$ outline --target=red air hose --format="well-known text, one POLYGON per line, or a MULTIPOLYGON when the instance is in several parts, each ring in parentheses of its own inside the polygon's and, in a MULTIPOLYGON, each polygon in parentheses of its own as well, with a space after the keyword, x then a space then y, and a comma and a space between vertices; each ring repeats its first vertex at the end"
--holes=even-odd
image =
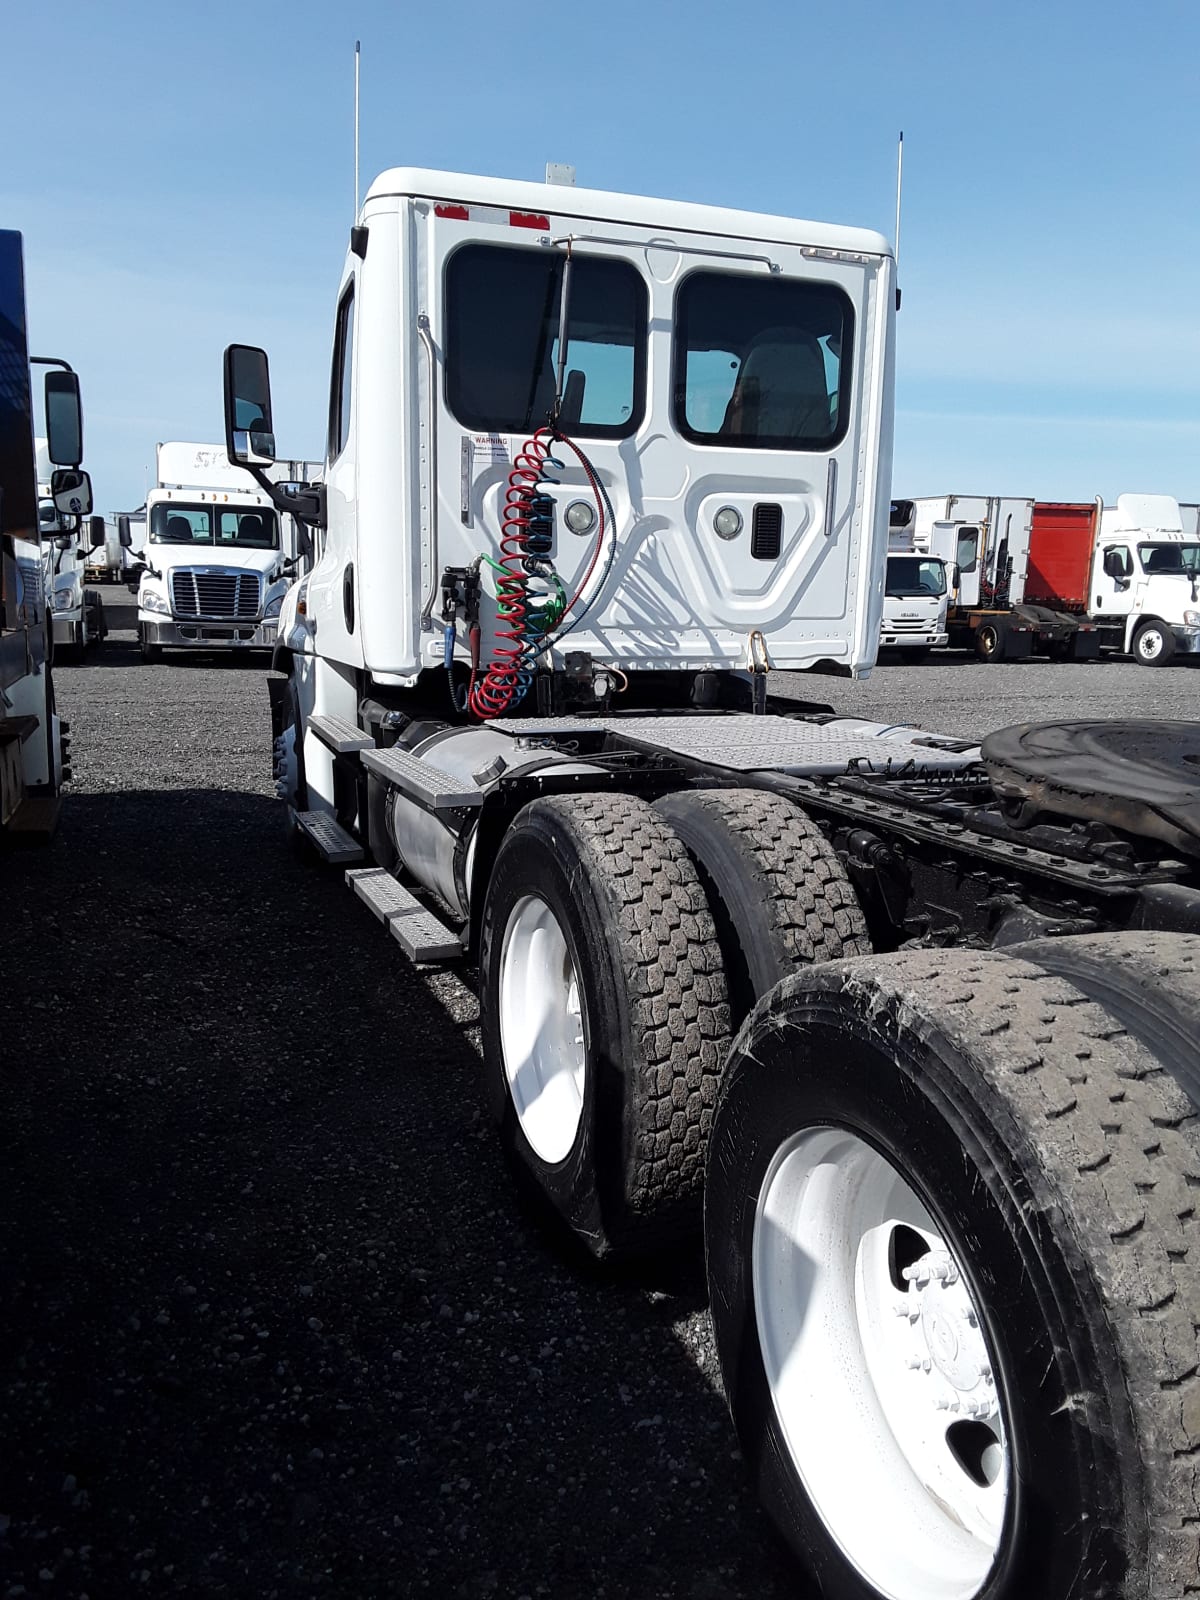
MULTIPOLYGON (((603 499, 591 465, 572 442, 545 426, 535 432, 514 459, 505 497, 496 585, 497 624, 493 657, 481 679, 474 675, 467 702, 471 713, 484 720, 504 715, 524 695, 532 675, 531 645, 540 653, 545 637, 527 638, 527 624, 530 610, 528 548, 531 503, 542 486, 547 462, 554 464, 552 449, 559 442, 568 444, 580 461, 596 499, 598 510, 598 530, 595 548, 580 585, 562 613, 560 622, 578 601, 596 565, 606 528, 603 499)), ((478 642, 473 641, 477 666, 478 642)))

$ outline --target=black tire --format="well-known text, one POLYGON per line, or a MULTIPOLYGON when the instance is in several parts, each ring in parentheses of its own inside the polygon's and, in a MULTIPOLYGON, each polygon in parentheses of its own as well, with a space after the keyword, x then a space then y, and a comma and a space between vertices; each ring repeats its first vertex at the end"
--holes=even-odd
POLYGON ((1011 947, 1011 952, 1071 981, 1088 998, 1103 1006, 1178 1082, 1196 1108, 1200 1111, 1200 1047, 1196 1041, 1200 1018, 1200 935, 1162 932, 1135 932, 1075 936, 1034 941, 1011 947))
POLYGON ((977 657, 982 661, 991 662, 1003 660, 1006 653, 1006 632, 998 623, 982 623, 977 629, 975 635, 975 649, 977 657))
MULTIPOLYGON (((804 1129, 847 1130, 898 1168, 935 1219, 974 1300, 1004 1409, 1011 1465, 1008 1498, 994 1561, 972 1593, 980 1600, 1176 1599, 1196 1586, 1196 1494, 1200 1487, 1200 1378, 1197 1374, 1195 1233, 1200 1144, 1188 1099, 1119 1023, 1067 981, 1008 954, 928 951, 816 967, 790 978, 757 1010, 737 1039, 724 1076, 710 1144, 705 1213, 709 1284, 720 1365, 742 1449, 769 1513, 826 1600, 878 1600, 891 1582, 872 1583, 845 1555, 801 1481, 765 1376, 753 1278, 757 1201, 780 1147, 804 1129)), ((821 1434, 853 1502, 863 1495, 859 1404, 848 1399, 836 1438, 821 1434)), ((839 1261, 805 1261, 807 1295, 839 1261)), ((862 1514, 882 1522, 880 1506, 862 1504, 862 1514)))
POLYGON ((280 795, 284 805, 284 832, 288 847, 299 860, 308 863, 318 860, 318 854, 310 836, 298 825, 296 813, 308 809, 303 737, 297 690, 294 681, 289 679, 286 689, 281 727, 282 738, 291 737, 294 755, 295 782, 291 790, 280 795))
POLYGON ((724 958, 733 1024, 737 1028, 758 999, 799 966, 871 952, 865 922, 853 889, 831 844, 801 809, 784 797, 757 790, 684 790, 660 799, 656 806, 683 841, 700 874, 715 920, 724 958))
POLYGON ((162 646, 148 642, 143 628, 139 628, 139 645, 142 662, 148 664, 160 661, 163 653, 162 646))
POLYGON ((1132 653, 1135 661, 1140 665, 1151 667, 1164 667, 1170 663, 1176 652, 1176 640, 1173 631, 1163 623, 1151 621, 1143 624, 1137 631, 1132 642, 1132 653))
POLYGON ((715 927, 699 880, 682 843, 650 804, 625 796, 597 795, 537 800, 523 809, 506 834, 492 873, 481 925, 481 1025, 488 1096, 509 1160, 597 1257, 650 1250, 698 1229, 705 1154, 720 1072, 730 1040, 729 1010, 715 927), (501 1036, 501 962, 506 933, 520 901, 539 897, 557 918, 579 982, 586 1067, 578 1131, 565 1157, 552 1163, 539 1156, 522 1127, 508 1082, 501 1036))

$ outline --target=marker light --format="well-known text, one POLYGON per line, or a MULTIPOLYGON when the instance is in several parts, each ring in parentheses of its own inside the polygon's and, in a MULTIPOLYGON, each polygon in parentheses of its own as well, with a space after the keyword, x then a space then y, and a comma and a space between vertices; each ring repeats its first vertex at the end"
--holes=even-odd
POLYGON ((730 506, 726 506, 719 509, 716 513, 713 520, 714 529, 720 538, 727 540, 731 540, 739 534, 743 525, 743 520, 738 510, 730 506))
POLYGON ((576 500, 568 505, 564 514, 564 519, 568 528, 575 534, 582 536, 591 532, 596 522, 596 514, 594 506, 586 500, 576 500))

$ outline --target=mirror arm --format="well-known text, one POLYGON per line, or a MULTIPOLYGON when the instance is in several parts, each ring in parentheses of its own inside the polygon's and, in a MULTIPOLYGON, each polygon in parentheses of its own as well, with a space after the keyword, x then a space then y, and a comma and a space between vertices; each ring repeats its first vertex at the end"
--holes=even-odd
POLYGON ((285 494, 281 486, 268 478, 263 468, 250 463, 238 462, 241 469, 249 473, 268 496, 276 509, 309 526, 326 527, 326 492, 324 483, 308 484, 296 495, 285 494))

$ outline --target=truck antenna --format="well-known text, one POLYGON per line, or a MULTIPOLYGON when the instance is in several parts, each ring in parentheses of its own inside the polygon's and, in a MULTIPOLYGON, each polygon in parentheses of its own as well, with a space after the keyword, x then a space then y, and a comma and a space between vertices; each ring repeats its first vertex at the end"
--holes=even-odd
POLYGON ((900 129, 898 140, 896 191, 896 216, 894 240, 894 258, 897 277, 896 298, 896 310, 900 308, 901 293, 898 280, 900 253, 901 205, 903 162, 903 133, 900 129))
POLYGON ((353 222, 357 224, 360 190, 359 155, 360 134, 359 130, 360 122, 359 111, 360 95, 359 91, 360 81, 360 58, 361 46, 360 41, 356 39, 354 57, 354 189, 353 222))

